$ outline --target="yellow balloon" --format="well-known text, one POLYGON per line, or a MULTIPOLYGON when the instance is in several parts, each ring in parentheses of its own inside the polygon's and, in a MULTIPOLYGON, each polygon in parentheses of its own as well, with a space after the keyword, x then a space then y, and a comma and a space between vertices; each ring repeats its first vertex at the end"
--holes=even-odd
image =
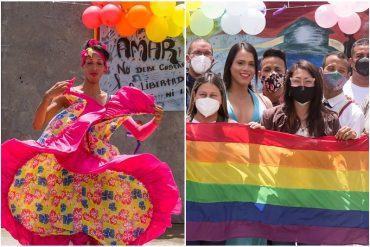
POLYGON ((190 12, 190 11, 194 11, 199 8, 200 8, 201 4, 201 2, 199 1, 195 1, 190 0, 186 1, 186 10, 190 12))
POLYGON ((186 18, 184 19, 186 20, 185 24, 185 28, 187 28, 189 26, 190 22, 190 14, 188 10, 186 10, 185 15, 186 18))
POLYGON ((172 18, 167 18, 168 28, 168 36, 171 37, 175 37, 179 36, 182 32, 182 28, 178 26, 174 23, 172 18))
POLYGON ((163 17, 162 17, 154 15, 151 18, 151 19, 145 28, 146 36, 147 34, 148 39, 154 42, 161 42, 168 36, 168 32, 169 30, 167 20, 163 17))
POLYGON ((171 16, 172 13, 176 5, 176 2, 174 1, 170 2, 150 2, 150 8, 154 15, 159 16, 171 16))
POLYGON ((190 14, 185 8, 185 6, 184 4, 180 4, 175 7, 175 8, 171 18, 176 25, 182 28, 184 27, 184 20, 185 22, 185 28, 189 26, 190 14))
POLYGON ((172 18, 171 18, 176 25, 181 28, 184 27, 185 15, 184 17, 185 10, 185 6, 184 4, 180 4, 175 7, 173 12, 172 14, 172 18))

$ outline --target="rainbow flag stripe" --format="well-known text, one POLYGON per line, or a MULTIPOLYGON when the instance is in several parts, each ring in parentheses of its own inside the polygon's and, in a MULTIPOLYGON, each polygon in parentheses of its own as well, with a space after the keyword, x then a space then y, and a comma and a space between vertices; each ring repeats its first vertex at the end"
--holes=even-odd
POLYGON ((364 136, 356 140, 346 141, 337 141, 334 137, 306 138, 294 135, 265 130, 252 130, 245 125, 221 123, 203 124, 194 124, 188 123, 186 129, 186 240, 200 240, 217 241, 239 237, 256 237, 279 241, 286 241, 310 244, 369 244, 368 153, 369 146, 368 137, 364 136))

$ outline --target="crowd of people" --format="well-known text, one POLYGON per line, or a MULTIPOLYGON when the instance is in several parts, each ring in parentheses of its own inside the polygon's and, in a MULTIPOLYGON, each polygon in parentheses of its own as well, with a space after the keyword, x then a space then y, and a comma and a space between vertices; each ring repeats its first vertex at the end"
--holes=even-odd
POLYGON ((215 62, 212 45, 206 39, 195 39, 190 43, 186 57, 189 65, 186 81, 187 97, 186 99, 188 122, 216 122, 225 121, 243 123, 254 127, 265 127, 269 129, 310 137, 334 135, 341 140, 357 138, 362 134, 367 133, 368 125, 364 120, 367 115, 368 95, 368 39, 364 38, 354 42, 351 52, 351 57, 347 58, 343 52, 335 51, 325 55, 320 69, 307 60, 299 60, 288 69, 285 52, 275 48, 266 49, 259 64, 256 50, 251 44, 243 42, 237 43, 231 47, 225 62, 223 78, 212 72, 212 66, 215 62), (261 93, 255 91, 252 86, 252 80, 257 77, 263 85, 261 93))
MULTIPOLYGON (((340 141, 355 139, 363 135, 368 135, 369 122, 368 118, 369 56, 369 46, 367 38, 360 39, 353 43, 350 57, 339 51, 334 51, 324 55, 321 67, 317 67, 308 60, 298 60, 287 69, 286 51, 274 48, 265 50, 259 62, 256 50, 250 43, 242 42, 233 45, 230 49, 224 64, 223 78, 212 71, 212 66, 215 62, 212 44, 205 39, 199 38, 194 40, 189 44, 186 57, 189 66, 186 79, 187 99, 187 123, 207 123, 224 122, 245 124, 253 129, 258 128, 310 137, 334 136, 340 141), (257 92, 252 85, 253 78, 258 78, 258 83, 262 83, 262 92, 257 92)), ((295 243, 282 243, 260 238, 235 238, 217 242, 200 240, 196 241, 187 241, 187 245, 290 245, 295 243)))

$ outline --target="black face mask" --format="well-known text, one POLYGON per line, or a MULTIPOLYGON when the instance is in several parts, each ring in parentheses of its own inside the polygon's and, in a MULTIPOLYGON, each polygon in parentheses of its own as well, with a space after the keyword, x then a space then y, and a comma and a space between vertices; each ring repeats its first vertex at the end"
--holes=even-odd
POLYGON ((315 88, 316 87, 311 87, 300 86, 296 87, 291 87, 291 94, 293 98, 293 99, 302 104, 303 104, 312 100, 314 96, 315 88))
POLYGON ((355 68, 357 72, 361 75, 365 77, 369 76, 369 58, 365 57, 362 58, 357 60, 355 64, 355 68))

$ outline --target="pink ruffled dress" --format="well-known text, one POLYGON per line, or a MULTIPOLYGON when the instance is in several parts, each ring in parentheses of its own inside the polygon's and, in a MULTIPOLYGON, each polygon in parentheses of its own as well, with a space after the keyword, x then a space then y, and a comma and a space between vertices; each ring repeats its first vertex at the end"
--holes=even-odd
POLYGON ((2 226, 23 245, 67 245, 71 242, 75 244, 130 245, 141 245, 163 234, 167 227, 171 227, 171 214, 180 214, 181 206, 179 192, 170 169, 166 164, 150 154, 130 155, 119 154, 118 149, 109 143, 110 135, 122 124, 139 139, 144 139, 152 133, 156 127, 151 121, 141 131, 132 123, 131 114, 154 114, 154 97, 146 94, 136 88, 125 87, 117 91, 104 107, 88 96, 70 90, 73 79, 65 94, 71 105, 55 116, 37 141, 22 141, 12 139, 2 144, 2 226))

